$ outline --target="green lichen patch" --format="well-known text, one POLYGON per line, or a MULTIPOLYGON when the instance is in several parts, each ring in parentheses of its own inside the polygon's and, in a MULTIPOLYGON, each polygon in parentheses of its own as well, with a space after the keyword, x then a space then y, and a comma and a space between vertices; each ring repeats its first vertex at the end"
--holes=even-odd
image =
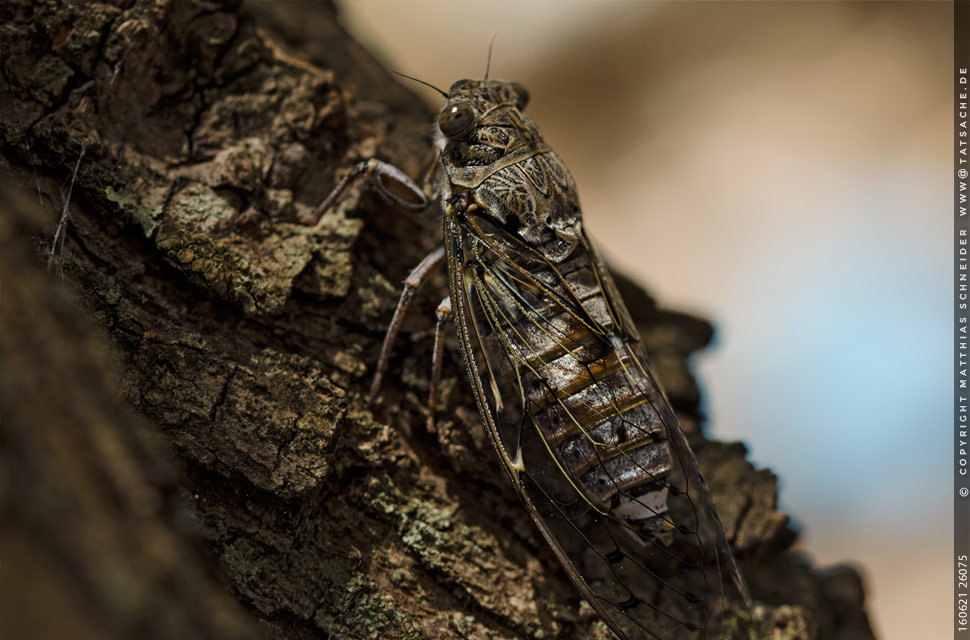
POLYGON ((121 15, 121 9, 106 3, 92 2, 82 3, 66 3, 56 6, 55 10, 45 15, 41 21, 51 39, 52 51, 75 67, 86 76, 91 74, 95 65, 100 45, 112 20, 121 15))
POLYGON ((551 630, 539 624, 538 596, 530 576, 541 575, 542 570, 536 559, 529 559, 525 565, 516 564, 503 554, 499 543, 489 531, 467 523, 453 497, 448 496, 443 483, 429 478, 423 491, 410 491, 407 497, 400 493, 400 488, 373 478, 368 482, 369 502, 396 521, 399 538, 407 553, 442 586, 447 586, 458 598, 474 602, 476 608, 487 610, 492 615, 531 637, 540 638, 551 630))
MULTIPOLYGON (((348 219, 340 212, 328 213, 313 227, 273 222, 254 208, 240 214, 227 197, 205 184, 193 181, 173 195, 158 230, 155 242, 171 262, 183 270, 192 281, 217 297, 234 303, 248 316, 272 316, 281 313, 295 286, 321 300, 346 296, 352 287, 353 271, 350 249, 363 224, 358 220, 348 219)), ((121 198, 120 203, 137 210, 135 202, 121 198)))
POLYGON ((320 613, 313 620, 320 628, 331 632, 337 637, 351 633, 353 637, 368 638, 375 640, 392 639, 417 639, 426 637, 411 616, 397 606, 393 598, 379 592, 373 581, 366 577, 358 575, 347 584, 343 599, 343 609, 338 616, 320 613), (342 630, 343 634, 337 631, 342 630))
POLYGON ((167 217, 182 226, 187 227, 198 233, 213 232, 220 224, 231 220, 237 213, 236 209, 224 198, 207 185, 196 182, 187 185, 178 191, 172 196, 167 217))
POLYGON ((813 624, 807 611, 802 606, 784 605, 774 608, 757 605, 752 611, 736 610, 729 610, 723 620, 722 632, 724 637, 740 640, 813 640, 818 637, 813 629, 813 624))
POLYGON ((193 183, 173 196, 163 222, 159 225, 156 241, 158 248, 195 283, 217 297, 234 303, 247 315, 274 315, 280 313, 292 289, 294 280, 310 261, 313 247, 311 239, 301 235, 282 236, 270 235, 256 238, 244 236, 230 224, 237 215, 236 209, 223 197, 206 185, 193 183))
POLYGON ((146 184, 147 180, 143 180, 133 189, 122 187, 117 189, 111 185, 104 187, 104 196, 113 203, 133 221, 139 226, 146 237, 150 237, 155 230, 162 214, 165 197, 169 188, 168 184, 160 184, 154 185, 146 184))

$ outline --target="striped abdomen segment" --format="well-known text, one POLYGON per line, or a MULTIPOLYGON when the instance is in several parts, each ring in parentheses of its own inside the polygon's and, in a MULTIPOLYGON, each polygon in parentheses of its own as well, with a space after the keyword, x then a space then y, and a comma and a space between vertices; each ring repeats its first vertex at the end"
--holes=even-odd
MULTIPOLYGON (((666 513, 666 478, 671 468, 671 458, 663 423, 652 405, 659 392, 639 368, 618 330, 585 255, 557 266, 573 296, 572 311, 564 301, 526 292, 518 294, 518 314, 504 314, 509 326, 506 334, 524 362, 522 379, 527 408, 533 422, 571 480, 593 506, 635 522, 643 521, 666 513), (522 300, 542 300, 525 309, 522 300), (580 313, 576 307, 577 300, 583 306, 580 313)), ((518 282, 520 289, 532 289, 534 285, 518 282)), ((550 276, 539 269, 536 279, 550 276)))

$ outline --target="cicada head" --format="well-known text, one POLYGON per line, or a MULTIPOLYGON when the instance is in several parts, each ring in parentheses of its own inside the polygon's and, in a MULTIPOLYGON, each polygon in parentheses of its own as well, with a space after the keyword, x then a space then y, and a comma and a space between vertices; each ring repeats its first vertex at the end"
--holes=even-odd
POLYGON ((438 144, 440 150, 447 152, 462 165, 486 158, 474 153, 476 145, 498 145, 499 149, 510 150, 526 145, 541 145, 541 134, 535 124, 523 112, 529 100, 529 92, 521 83, 498 80, 481 80, 463 79, 454 83, 448 91, 438 119, 438 144), (496 136, 495 128, 504 130, 507 135, 496 136))
POLYGON ((437 123, 436 142, 449 182, 447 190, 472 191, 478 204, 494 219, 510 228, 549 259, 558 262, 570 254, 579 241, 581 215, 575 187, 567 169, 558 157, 543 141, 541 132, 532 120, 522 112, 529 102, 529 92, 521 83, 485 79, 481 80, 463 79, 454 83, 446 95, 437 123))

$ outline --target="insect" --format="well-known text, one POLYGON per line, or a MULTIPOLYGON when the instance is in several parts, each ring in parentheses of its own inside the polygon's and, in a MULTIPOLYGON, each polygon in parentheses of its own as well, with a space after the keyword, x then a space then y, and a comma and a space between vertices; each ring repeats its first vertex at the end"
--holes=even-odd
POLYGON ((692 451, 648 363, 642 342, 605 264, 584 231, 580 203, 572 176, 525 111, 530 95, 520 83, 486 79, 480 80, 458 80, 446 93, 435 131, 434 197, 393 166, 374 159, 355 166, 318 209, 318 216, 331 206, 354 178, 369 177, 383 195, 405 208, 422 209, 436 201, 443 214, 443 244, 410 273, 384 342, 370 394, 377 394, 402 317, 415 291, 442 262, 447 265, 450 296, 438 307, 429 409, 435 411, 445 326, 453 318, 466 370, 486 430, 507 474, 541 534, 579 591, 620 638, 717 638, 725 600, 722 574, 730 574, 743 601, 750 602, 745 584, 733 558, 692 451))

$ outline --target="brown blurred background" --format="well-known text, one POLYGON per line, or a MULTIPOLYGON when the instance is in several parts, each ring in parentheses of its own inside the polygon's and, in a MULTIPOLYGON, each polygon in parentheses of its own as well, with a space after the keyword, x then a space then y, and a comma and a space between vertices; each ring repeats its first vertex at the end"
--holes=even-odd
MULTIPOLYGON (((446 88, 457 78, 482 76, 489 37, 497 31, 491 76, 525 82, 534 96, 529 111, 570 167, 580 189, 587 226, 613 264, 642 282, 664 304, 712 318, 719 331, 716 345, 698 359, 713 436, 746 441, 755 460, 782 476, 782 506, 800 522, 803 546, 823 564, 850 560, 862 566, 875 629, 886 640, 949 637, 951 517, 950 504, 950 203, 952 3, 716 2, 409 1, 369 0, 340 3, 344 24, 391 67, 446 88)), ((429 104, 441 99, 427 89, 429 104)))

